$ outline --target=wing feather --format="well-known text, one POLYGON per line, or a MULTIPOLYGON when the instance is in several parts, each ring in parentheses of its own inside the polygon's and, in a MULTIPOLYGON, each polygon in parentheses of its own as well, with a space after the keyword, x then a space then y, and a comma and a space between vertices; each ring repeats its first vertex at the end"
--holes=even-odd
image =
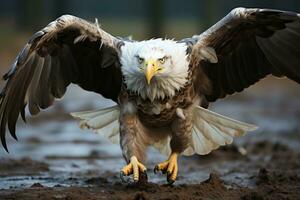
POLYGON ((39 113, 41 109, 47 108, 53 104, 55 98, 61 98, 65 93, 68 85, 71 83, 77 84, 86 90, 95 92, 116 101, 120 90, 122 81, 119 58, 119 48, 122 41, 101 30, 97 24, 93 24, 82 19, 68 15, 64 15, 33 35, 28 42, 20 52, 11 68, 3 77, 7 82, 1 93, 0 102, 0 136, 3 147, 7 150, 5 135, 7 125, 11 135, 16 139, 16 123, 20 114, 25 122, 25 108, 27 104, 31 115, 35 115, 39 113))
MULTIPOLYGON (((256 9, 236 8, 221 20, 202 34, 182 41, 192 41, 193 47, 191 55, 191 63, 195 64, 191 67, 201 67, 210 81, 212 90, 208 91, 201 91, 199 84, 194 84, 200 95, 205 95, 208 101, 214 101, 227 95, 242 91, 246 88, 255 83, 267 75, 272 74, 276 76, 286 76, 300 84, 300 15, 296 13, 284 11, 267 9, 256 9), (199 53, 203 47, 211 47, 215 49, 218 59, 218 63, 210 63, 205 60, 201 60, 199 53)), ((196 82, 197 76, 194 78, 196 82)))

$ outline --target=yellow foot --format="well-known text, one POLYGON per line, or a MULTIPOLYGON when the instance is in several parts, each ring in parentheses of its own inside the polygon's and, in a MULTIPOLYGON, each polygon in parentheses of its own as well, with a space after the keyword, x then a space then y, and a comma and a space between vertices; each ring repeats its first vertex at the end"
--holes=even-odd
POLYGON ((175 181, 177 177, 178 171, 177 157, 177 153, 172 153, 169 158, 169 159, 164 162, 161 163, 155 166, 154 171, 154 173, 157 173, 158 171, 162 171, 163 174, 167 173, 167 180, 169 184, 173 184, 175 181))
POLYGON ((136 157, 134 156, 133 155, 130 159, 130 163, 122 169, 120 173, 120 177, 122 181, 127 183, 129 181, 124 179, 124 176, 128 176, 132 174, 133 174, 133 181, 136 182, 143 183, 147 182, 147 178, 146 167, 138 161, 136 157))

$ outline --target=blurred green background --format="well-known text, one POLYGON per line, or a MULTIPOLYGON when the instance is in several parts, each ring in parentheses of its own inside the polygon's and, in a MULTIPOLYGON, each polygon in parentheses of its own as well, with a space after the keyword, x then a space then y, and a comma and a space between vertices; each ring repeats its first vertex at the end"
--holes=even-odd
POLYGON ((134 39, 148 39, 154 37, 165 37, 179 39, 192 36, 200 33, 216 22, 225 15, 232 9, 239 6, 248 7, 273 8, 300 12, 300 0, 245 0, 241 1, 233 0, 151 0, 129 0, 125 1, 119 0, 88 0, 84 1, 78 0, 0 0, 0 74, 4 73, 10 65, 18 52, 32 34, 45 26, 51 21, 64 14, 71 14, 94 22, 97 17, 103 29, 116 36, 133 36, 134 39))

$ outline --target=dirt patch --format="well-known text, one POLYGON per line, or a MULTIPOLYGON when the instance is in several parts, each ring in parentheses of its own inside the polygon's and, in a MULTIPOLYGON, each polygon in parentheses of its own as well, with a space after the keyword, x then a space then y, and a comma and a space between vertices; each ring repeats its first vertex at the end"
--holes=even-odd
MULTIPOLYGON (((109 172, 104 173, 101 177, 94 175, 90 179, 85 176, 77 177, 73 174, 73 178, 68 178, 71 183, 68 187, 58 184, 51 187, 46 186, 40 182, 36 182, 29 187, 21 189, 14 189, 0 190, 0 199, 46 199, 92 199, 162 199, 242 199, 246 200, 255 199, 297 199, 300 195, 300 155, 297 151, 291 150, 288 146, 278 143, 272 143, 268 141, 258 141, 253 143, 248 143, 246 149, 248 155, 242 155, 238 146, 234 145, 222 148, 208 156, 200 157, 187 158, 189 165, 194 167, 192 172, 198 170, 199 162, 206 163, 210 166, 215 162, 223 161, 219 163, 236 163, 236 167, 228 168, 223 172, 221 168, 210 174, 208 179, 197 184, 176 184, 172 186, 156 183, 149 183, 141 185, 121 183, 116 174, 109 172), (227 176, 232 176, 236 178, 248 179, 249 186, 241 186, 227 176), (243 172, 250 175, 246 178, 241 175, 243 172)), ((3 175, 6 172, 13 174, 20 173, 20 168, 22 173, 29 176, 33 172, 49 170, 47 164, 34 161, 27 159, 11 160, 1 161, 1 165, 0 170, 3 175)), ((48 181, 52 181, 50 177, 48 181)))
POLYGON ((126 185, 118 183, 112 184, 103 183, 93 187, 80 187, 58 188, 35 188, 26 189, 22 191, 6 192, 0 196, 3 199, 39 199, 37 198, 47 199, 116 199, 185 199, 236 199, 241 196, 241 192, 245 189, 238 189, 232 190, 225 187, 219 176, 215 174, 211 174, 210 178, 201 184, 189 185, 181 185, 175 186, 161 185, 150 183, 143 185, 126 185))
POLYGON ((27 175, 32 175, 41 173, 49 170, 49 165, 43 162, 35 161, 29 158, 23 158, 19 160, 11 159, 6 159, 0 160, 0 176, 8 176, 27 175))
POLYGON ((171 199, 242 199, 246 200, 251 199, 298 199, 300 194, 299 185, 299 178, 291 178, 290 174, 282 174, 268 171, 265 169, 261 169, 255 178, 257 181, 257 187, 253 189, 240 187, 241 188, 232 188, 229 186, 224 184, 219 175, 211 173, 210 178, 200 184, 194 184, 188 185, 186 184, 173 186, 150 183, 143 185, 126 185, 119 183, 110 184, 105 181, 95 186, 83 187, 44 187, 40 184, 36 184, 30 188, 23 190, 19 190, 1 191, 0 195, 1 199, 45 199, 72 199, 77 200, 84 199, 88 200, 97 199, 136 199, 140 200, 147 199, 160 199, 164 200, 171 199))

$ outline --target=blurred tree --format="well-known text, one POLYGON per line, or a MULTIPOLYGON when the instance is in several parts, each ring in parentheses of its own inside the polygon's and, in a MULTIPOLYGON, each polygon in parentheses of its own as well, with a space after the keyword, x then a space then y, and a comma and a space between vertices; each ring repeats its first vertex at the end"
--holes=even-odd
POLYGON ((41 26, 43 14, 43 1, 37 0, 18 0, 16 6, 17 4, 17 16, 16 14, 18 28, 19 28, 23 30, 27 30, 31 31, 36 29, 37 26, 41 26))
MULTIPOLYGON (((220 3, 219 1, 219 4, 217 0, 207 0, 203 2, 204 9, 204 17, 203 26, 202 26, 200 31, 204 31, 205 30, 214 24, 217 20, 218 15, 216 13, 220 12, 219 11, 218 7, 220 3)), ((203 19, 203 16, 202 17, 203 19)), ((200 19, 201 21, 201 18, 200 19)))
POLYGON ((68 8, 69 1, 67 0, 53 0, 53 9, 54 7, 53 14, 55 18, 57 18, 64 14, 66 14, 66 11, 68 8))
POLYGON ((159 37, 163 37, 163 33, 164 15, 164 0, 148 0, 146 4, 145 2, 146 7, 147 17, 147 23, 149 31, 148 30, 149 33, 148 37, 152 38, 153 37, 157 38, 159 37))

